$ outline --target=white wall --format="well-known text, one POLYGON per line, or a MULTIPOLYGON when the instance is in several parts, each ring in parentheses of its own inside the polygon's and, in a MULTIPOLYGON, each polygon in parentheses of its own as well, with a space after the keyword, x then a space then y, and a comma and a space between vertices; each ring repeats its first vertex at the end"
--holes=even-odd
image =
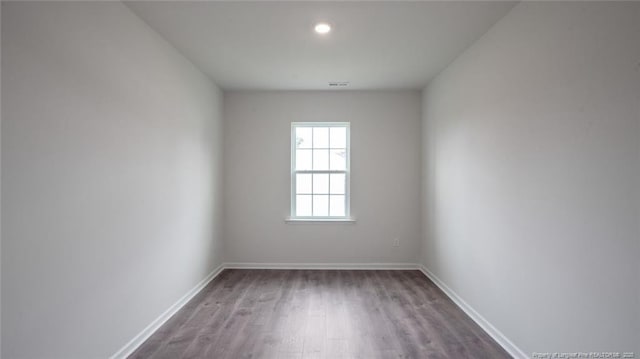
POLYGON ((64 3, 2 2, 2 357, 7 358, 102 358, 110 356, 208 274, 221 260, 220 235, 221 93, 213 83, 119 2, 64 3))
MULTIPOLYGON (((2 357, 2 324, 1 326, 2 318, 2 314, 1 307, 2 309, 2 304, 1 297, 2 299, 1 280, 2 276, 1 274, 2 262, 1 257, 2 259, 2 223, 1 208, 0 204, 0 358, 2 357)), ((1 147, 2 149, 1 142, 1 122, 2 116, 0 115, 0 159, 1 157, 1 147)), ((0 6, 0 30, 2 26, 1 17, 2 19, 2 6, 0 6)), ((1 174, 2 170, 0 165, 0 187, 1 189, 1 178, 2 178, 1 174)), ((2 51, 0 45, 0 60, 2 57, 2 51)), ((1 104, 2 102, 0 98, 0 112, 1 114, 1 104)), ((2 82, 1 79, 1 68, 0 71, 0 83, 2 82)), ((1 204, 1 191, 0 189, 0 202, 1 204)), ((0 96, 1 98, 1 89, 0 91, 0 96)), ((1 29, 0 31, 0 37, 1 35, 1 29)))
POLYGON ((420 93, 416 91, 361 92, 357 91, 308 91, 304 92, 231 92, 224 95, 224 173, 225 189, 224 208, 225 253, 227 262, 260 263, 415 263, 418 259, 420 235, 420 93), (284 223, 290 209, 290 123, 298 121, 351 121, 351 211, 357 222, 353 224, 335 223, 284 223), (394 248, 391 241, 396 237, 400 238, 400 248, 394 248))
POLYGON ((424 90, 423 102, 425 265, 525 352, 633 351, 640 356, 639 188, 640 178, 640 3, 605 2, 522 2, 434 80, 424 90))

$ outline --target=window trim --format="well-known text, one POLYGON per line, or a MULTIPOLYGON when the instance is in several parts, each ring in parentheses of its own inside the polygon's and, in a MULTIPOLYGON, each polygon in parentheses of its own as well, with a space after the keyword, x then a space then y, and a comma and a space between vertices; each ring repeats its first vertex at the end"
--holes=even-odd
POLYGON ((355 219, 351 217, 351 198, 350 183, 351 175, 350 166, 351 154, 350 131, 350 122, 291 122, 290 157, 291 162, 290 167, 290 182, 291 186, 290 193, 290 215, 286 219, 287 222, 355 222, 355 219), (317 171, 307 170, 296 171, 295 167, 296 163, 296 127, 344 127, 346 130, 346 158, 344 171, 328 170, 317 171), (345 216, 296 216, 296 173, 345 173, 345 216))

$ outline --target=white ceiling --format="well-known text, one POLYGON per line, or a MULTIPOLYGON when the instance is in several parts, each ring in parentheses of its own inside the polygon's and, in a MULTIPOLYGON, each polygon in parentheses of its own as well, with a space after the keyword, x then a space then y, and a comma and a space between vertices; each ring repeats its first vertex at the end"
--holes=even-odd
POLYGON ((419 89, 492 26, 514 6, 515 2, 454 1, 405 2, 401 1, 373 2, 311 2, 307 1, 265 2, 136 1, 126 3, 133 11, 164 37, 224 89, 329 89, 328 81, 349 81, 348 89, 419 89), (317 21, 327 21, 334 28, 328 36, 323 37, 312 32, 317 21))

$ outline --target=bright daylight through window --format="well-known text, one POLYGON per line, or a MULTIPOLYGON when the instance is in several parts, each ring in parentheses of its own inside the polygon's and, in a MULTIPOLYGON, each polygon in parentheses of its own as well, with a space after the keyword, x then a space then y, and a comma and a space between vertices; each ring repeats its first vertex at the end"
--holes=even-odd
POLYGON ((313 123, 294 123, 292 124, 291 165, 291 219, 348 219, 349 215, 349 122, 313 123))

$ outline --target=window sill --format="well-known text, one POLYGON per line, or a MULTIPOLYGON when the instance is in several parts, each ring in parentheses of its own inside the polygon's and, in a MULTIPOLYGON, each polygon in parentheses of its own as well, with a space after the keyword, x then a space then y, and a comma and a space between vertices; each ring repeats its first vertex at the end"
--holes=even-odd
POLYGON ((344 223, 354 223, 356 222, 355 218, 351 217, 341 218, 303 218, 287 217, 284 222, 291 223, 324 223, 322 222, 329 223, 333 222, 344 223))

